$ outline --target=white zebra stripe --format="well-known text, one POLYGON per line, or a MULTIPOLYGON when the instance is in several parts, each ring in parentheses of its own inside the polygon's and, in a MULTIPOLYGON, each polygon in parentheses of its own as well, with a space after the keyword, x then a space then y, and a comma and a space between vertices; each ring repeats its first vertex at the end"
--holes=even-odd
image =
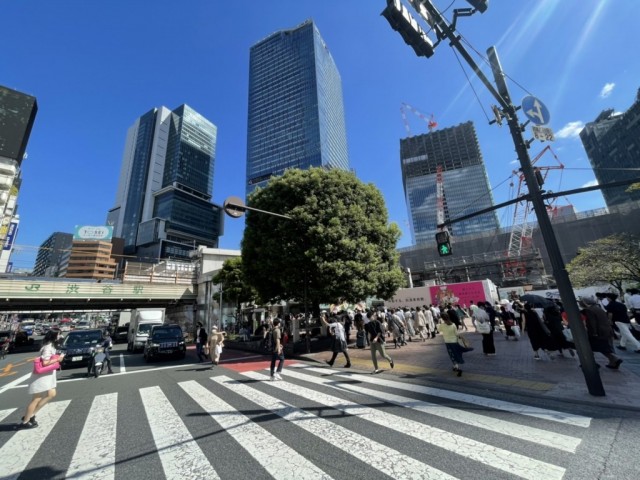
POLYGON ((467 394, 435 388, 387 380, 377 376, 373 378, 368 375, 356 374, 325 368, 308 367, 298 364, 291 367, 302 368, 311 372, 325 374, 331 372, 338 375, 357 379, 362 382, 370 383, 423 394, 472 404, 523 415, 585 428, 589 427, 592 419, 588 417, 525 405, 467 394))
POLYGON ((507 421, 470 412, 423 401, 357 386, 350 383, 336 381, 334 376, 334 380, 309 376, 289 368, 286 376, 319 384, 328 385, 334 388, 347 390, 372 397, 407 408, 468 425, 512 437, 569 452, 575 453, 582 439, 545 430, 514 423, 507 421))
MULTIPOLYGON (((227 388, 312 434, 338 448, 348 452, 357 458, 366 458, 370 466, 394 478, 418 478, 422 480, 435 479, 455 479, 448 474, 416 460, 398 451, 349 430, 337 424, 318 417, 271 396, 225 376, 210 378, 216 383, 227 388)), ((284 389, 290 385, 286 384, 284 389)))
MULTIPOLYGON (((538 480, 542 478, 549 480, 561 480, 565 472, 564 468, 543 462, 480 442, 411 420, 391 414, 382 412, 356 403, 289 383, 271 382, 272 386, 335 409, 393 430, 455 453, 489 466, 529 480, 538 480)), ((241 374, 255 380, 267 380, 267 376, 254 372, 245 372, 241 374)))
POLYGON ((331 477, 306 459, 295 450, 239 412, 233 407, 222 400, 213 393, 195 381, 179 382, 180 387, 199 405, 230 435, 275 478, 284 480, 293 478, 303 480, 331 479, 331 477), (277 455, 272 454, 277 451, 277 455))
POLYGON ((139 389, 145 411, 164 471, 166 478, 170 480, 196 479, 209 480, 220 478, 180 418, 178 414, 158 386, 139 389))
POLYGON ((68 470, 66 478, 76 478, 102 480, 114 479, 115 473, 116 431, 117 421, 117 393, 96 396, 93 401, 68 470))
POLYGON ((37 416, 39 427, 19 431, 6 442, 0 449, 0 475, 3 480, 13 480, 17 479, 36 453, 52 430, 71 401, 59 401, 61 402, 50 403, 44 406, 37 416))
POLYGON ((0 421, 4 420, 4 419, 12 413, 18 409, 15 408, 10 408, 12 409, 0 410, 0 421))

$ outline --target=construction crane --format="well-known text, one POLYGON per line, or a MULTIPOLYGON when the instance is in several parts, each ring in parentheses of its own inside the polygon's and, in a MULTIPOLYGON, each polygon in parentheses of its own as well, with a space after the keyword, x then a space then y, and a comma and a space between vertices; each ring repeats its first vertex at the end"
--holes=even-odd
POLYGON ((407 131, 408 136, 412 136, 412 135, 406 113, 407 109, 413 113, 427 123, 428 129, 431 133, 438 125, 434 118, 434 115, 432 114, 428 117, 410 105, 405 103, 401 103, 400 109, 403 122, 407 131))
MULTIPOLYGON (((519 259, 522 252, 531 248, 532 240, 533 224, 529 222, 529 218, 532 208, 531 202, 524 200, 515 204, 513 220, 507 255, 511 259, 505 266, 505 271, 514 276, 525 276, 526 272, 521 271, 527 267, 519 259)), ((550 170, 563 170, 565 167, 559 160, 557 156, 550 146, 546 146, 531 162, 534 167, 536 178, 541 187, 545 182, 548 174, 550 170), (558 164, 557 166, 535 166, 536 162, 547 152, 551 153, 558 164)), ((518 186, 515 198, 526 197, 528 193, 528 188, 525 181, 523 173, 519 170, 513 170, 513 177, 518 176, 518 186)), ((552 213, 556 210, 549 206, 547 207, 552 213)), ((512 182, 511 187, 515 186, 512 182)))

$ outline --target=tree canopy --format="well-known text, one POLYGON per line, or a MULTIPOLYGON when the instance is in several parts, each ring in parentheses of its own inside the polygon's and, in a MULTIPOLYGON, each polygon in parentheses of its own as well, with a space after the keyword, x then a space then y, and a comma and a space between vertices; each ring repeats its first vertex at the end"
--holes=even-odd
POLYGON ((237 309, 239 309, 241 303, 255 300, 257 294, 246 279, 242 266, 242 261, 241 256, 224 261, 222 269, 212 278, 213 283, 222 285, 223 293, 226 297, 234 300, 237 309))
POLYGON ((272 179, 265 188, 254 191, 248 199, 248 206, 290 216, 291 220, 284 219, 257 212, 248 211, 242 246, 242 260, 247 278, 264 300, 304 300, 304 285, 307 284, 307 300, 311 306, 341 300, 355 302, 369 297, 390 298, 404 282, 404 275, 399 264, 399 256, 395 249, 400 233, 396 224, 388 225, 388 215, 382 195, 374 185, 361 183, 352 173, 334 169, 311 168, 307 170, 289 169, 283 176, 272 179))
POLYGON ((621 292, 623 282, 628 281, 640 282, 640 238, 629 234, 616 234, 589 243, 586 247, 580 249, 577 256, 566 266, 572 283, 578 287, 590 286, 600 283, 609 283, 621 292))

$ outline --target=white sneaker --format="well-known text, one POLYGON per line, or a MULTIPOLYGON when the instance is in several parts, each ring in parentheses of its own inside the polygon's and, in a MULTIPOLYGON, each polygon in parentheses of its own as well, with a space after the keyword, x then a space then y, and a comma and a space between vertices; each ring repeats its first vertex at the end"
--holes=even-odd
POLYGON ((270 376, 270 381, 273 381, 277 380, 275 376, 273 375, 270 376))
POLYGON ((275 380, 283 380, 283 379, 279 373, 276 373, 274 374, 275 380))

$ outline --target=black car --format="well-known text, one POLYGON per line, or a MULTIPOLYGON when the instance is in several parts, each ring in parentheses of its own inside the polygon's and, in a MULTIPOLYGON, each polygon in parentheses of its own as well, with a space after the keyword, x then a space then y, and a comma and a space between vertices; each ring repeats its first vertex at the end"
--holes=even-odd
POLYGON ((117 327, 112 335, 112 339, 113 343, 126 343, 128 340, 128 325, 123 325, 125 326, 121 326, 117 327))
POLYGON ((88 330, 75 330, 68 333, 59 348, 60 352, 65 354, 60 368, 78 367, 87 365, 95 348, 103 343, 103 332, 99 329, 92 329, 88 330))
POLYGON ((144 359, 148 362, 156 358, 168 356, 177 356, 183 359, 186 355, 186 346, 182 330, 179 325, 155 325, 152 329, 148 339, 144 347, 144 359))

